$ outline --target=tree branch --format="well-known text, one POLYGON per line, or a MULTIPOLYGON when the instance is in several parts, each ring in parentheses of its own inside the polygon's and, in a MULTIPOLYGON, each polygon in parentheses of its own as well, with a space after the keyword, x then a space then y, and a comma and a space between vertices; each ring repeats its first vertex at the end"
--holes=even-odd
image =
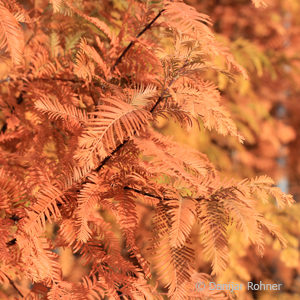
POLYGON ((80 83, 84 83, 84 80, 79 79, 75 78, 66 78, 52 77, 46 78, 42 77, 40 78, 36 78, 32 81, 39 81, 37 80, 45 81, 49 81, 49 80, 65 82, 80 83))
MULTIPOLYGON (((79 79, 75 78, 68 78, 50 77, 42 77, 38 78, 35 78, 30 81, 59 81, 63 82, 80 83, 84 83, 84 80, 79 79)), ((10 82, 15 80, 12 79, 8 76, 7 78, 3 79, 0 80, 0 84, 6 82, 10 82)), ((20 80, 24 81, 24 79, 20 78, 16 78, 16 80, 14 81, 20 80)))
MULTIPOLYGON (((142 195, 160 200, 174 200, 175 198, 162 197, 146 192, 133 188, 130 187, 125 185, 124 190, 129 190, 142 195)), ((95 171, 99 171, 105 164, 114 154, 115 153, 126 144, 129 140, 126 140, 116 148, 110 155, 105 158, 102 162, 95 170, 95 171)), ((8 247, 12 246, 16 244, 16 238, 14 238, 6 243, 7 247, 8 247)), ((143 203, 139 202, 137 203, 149 209, 153 210, 154 208, 143 203)), ((17 221, 19 221, 21 218, 14 216, 12 216, 11 219, 17 221)), ((58 202, 58 206, 61 206, 60 202, 59 204, 58 202)), ((83 184, 85 183, 87 182, 83 182, 83 184)))
MULTIPOLYGON (((99 172, 106 163, 110 160, 112 156, 127 144, 130 140, 131 139, 126 139, 113 150, 109 155, 104 158, 100 164, 94 171, 99 172)), ((153 106, 150 111, 152 113, 161 101, 162 101, 163 97, 163 92, 162 95, 158 98, 156 102, 153 106)))
POLYGON ((156 195, 146 192, 133 188, 126 186, 125 185, 124 190, 130 190, 142 195, 153 198, 160 200, 168 200, 166 201, 176 200, 176 198, 161 197, 157 195, 156 195))
POLYGON ((103 159, 99 166, 95 169, 94 170, 94 171, 99 172, 106 163, 110 160, 113 155, 123 147, 129 142, 129 139, 124 140, 121 144, 120 144, 107 156, 103 159))
MULTIPOLYGON (((115 67, 121 62, 123 58, 133 45, 134 45, 135 41, 131 41, 128 45, 123 51, 119 57, 117 59, 111 69, 111 71, 114 71, 115 67)), ((142 31, 137 34, 136 38, 138 38, 142 35, 149 29, 150 29, 153 24, 160 16, 165 10, 166 9, 161 9, 158 14, 154 17, 154 19, 145 26, 142 31)))
MULTIPOLYGON (((130 190, 142 195, 153 198, 160 200, 162 200, 162 199, 162 197, 158 196, 159 195, 154 195, 147 192, 142 191, 137 189, 126 186, 125 185, 124 190, 130 190)), ((170 198, 164 198, 163 199, 168 200, 173 200, 170 198)))

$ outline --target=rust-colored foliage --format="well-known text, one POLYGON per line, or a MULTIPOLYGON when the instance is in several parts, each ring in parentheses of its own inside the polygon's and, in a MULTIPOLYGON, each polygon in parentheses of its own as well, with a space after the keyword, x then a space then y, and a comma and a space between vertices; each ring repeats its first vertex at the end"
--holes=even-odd
MULTIPOLYGON (((240 75, 247 80, 247 72, 235 60, 228 48, 215 38, 209 17, 181 1, 92 1, 47 0, 33 1, 0 1, 0 35, 1 63, 6 66, 1 83, 1 152, 0 189, 1 226, 0 251, 1 259, 0 280, 11 287, 0 292, 1 299, 9 298, 9 293, 28 299, 161 299, 166 295, 170 299, 226 299, 232 296, 224 291, 196 290, 196 282, 212 280, 210 276, 220 275, 227 267, 229 261, 228 228, 234 226, 254 247, 259 255, 264 253, 264 230, 269 231, 284 247, 287 243, 276 226, 266 219, 257 207, 260 198, 276 200, 279 208, 293 204, 292 196, 282 193, 269 176, 262 176, 241 180, 226 178, 209 160, 206 155, 177 143, 153 129, 160 118, 175 119, 186 132, 200 125, 220 136, 229 137, 242 144, 244 140, 224 104, 219 90, 211 78, 218 74, 230 79, 240 75), (71 274, 62 260, 67 249, 75 256, 78 274, 71 274), (194 258, 203 255, 211 262, 211 275, 200 273, 194 258), (191 240, 195 234, 199 234, 202 248, 197 249, 191 240), (146 224, 144 216, 151 214, 152 224, 146 224)), ((256 6, 264 5, 264 1, 254 1, 256 6)))

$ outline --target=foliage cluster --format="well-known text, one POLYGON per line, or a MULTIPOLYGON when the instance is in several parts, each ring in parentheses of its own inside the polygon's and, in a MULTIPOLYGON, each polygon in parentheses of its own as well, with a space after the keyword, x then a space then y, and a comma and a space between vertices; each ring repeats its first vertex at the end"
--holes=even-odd
MULTIPOLYGON (((0 0, 0 41, 2 72, 0 101, 2 126, 0 138, 1 148, 0 192, 1 226, 0 253, 1 257, 0 280, 11 287, 0 291, 0 298, 9 299, 9 293, 29 299, 161 299, 166 296, 170 299, 227 299, 233 296, 225 291, 196 290, 196 282, 214 280, 209 276, 220 276, 227 268, 229 261, 229 237, 234 230, 242 234, 239 238, 253 246, 257 254, 263 255, 266 232, 270 233, 285 247, 286 241, 276 226, 265 217, 259 207, 260 201, 275 200, 280 209, 293 203, 292 195, 283 194, 270 177, 264 175, 246 179, 233 178, 214 165, 205 154, 176 142, 157 130, 162 119, 173 120, 186 132, 193 132, 198 128, 205 129, 212 136, 222 137, 238 146, 247 138, 247 126, 241 127, 242 121, 234 122, 230 113, 230 82, 235 78, 245 84, 248 75, 226 43, 214 35, 211 18, 181 1, 72 1, 68 0, 6 1, 0 0), (78 272, 71 272, 63 259, 72 253, 78 272), (203 256, 210 264, 209 275, 202 272, 199 262, 203 256)), ((258 70, 263 62, 257 59, 253 66, 258 70)), ((265 3, 255 0, 254 5, 259 6, 265 3)), ((247 46, 245 41, 240 41, 241 47, 247 46)))

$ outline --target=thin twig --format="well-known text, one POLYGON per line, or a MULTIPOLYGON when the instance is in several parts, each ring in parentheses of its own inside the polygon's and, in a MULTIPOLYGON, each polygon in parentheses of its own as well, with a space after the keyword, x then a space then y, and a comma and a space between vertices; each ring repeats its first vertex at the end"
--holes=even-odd
MULTIPOLYGON (((126 186, 125 185, 124 190, 130 190, 142 195, 153 198, 160 200, 162 200, 162 197, 158 196, 159 195, 154 195, 150 193, 146 192, 133 188, 126 186)), ((163 198, 166 200, 173 200, 170 198, 163 198)))
MULTIPOLYGON (((28 81, 60 81, 65 82, 80 83, 84 83, 85 81, 81 79, 75 78, 71 78, 53 77, 37 77, 28 81)), ((14 81, 10 76, 9 76, 4 79, 2 79, 1 78, 0 83, 14 81)), ((21 77, 17 77, 16 80, 22 80, 23 82, 27 82, 21 77)))
MULTIPOLYGON (((123 58, 133 45, 134 45, 135 41, 131 41, 128 45, 123 51, 119 57, 117 59, 111 69, 111 71, 114 71, 115 67, 121 62, 123 58)), ((166 9, 161 9, 158 14, 154 17, 154 19, 145 26, 142 31, 137 34, 136 38, 138 38, 142 35, 149 29, 150 29, 153 24, 160 16, 165 10, 166 9)))
MULTIPOLYGON (((171 201, 172 200, 176 200, 176 198, 163 197, 139 190, 135 188, 131 188, 131 187, 126 186, 122 189, 127 190, 129 190, 144 196, 149 197, 156 199, 158 199, 161 205, 165 206, 167 205, 161 200, 171 201)), ((149 209, 154 210, 155 208, 151 206, 149 206, 136 200, 135 201, 135 202, 149 209)))
MULTIPOLYGON (((129 138, 125 140, 114 149, 109 155, 104 158, 100 164, 94 171, 99 172, 106 163, 110 160, 112 156, 126 145, 130 140, 130 138, 129 138)), ((160 96, 150 111, 152 113, 157 106, 162 100, 162 98, 164 97, 160 96)))
POLYGON ((94 170, 94 171, 99 172, 102 168, 107 162, 108 161, 109 161, 114 154, 129 142, 129 139, 128 139, 126 140, 125 140, 114 149, 109 155, 104 158, 99 166, 95 169, 94 170))
POLYGON ((4 274, 7 278, 9 282, 12 286, 23 299, 24 296, 21 292, 17 287, 14 282, 9 276, 4 273, 4 274))
POLYGON ((42 78, 36 78, 32 81, 38 81, 40 80, 45 81, 49 81, 49 80, 65 82, 80 83, 84 83, 84 80, 77 79, 73 78, 66 78, 52 77, 46 78, 40 77, 42 78))

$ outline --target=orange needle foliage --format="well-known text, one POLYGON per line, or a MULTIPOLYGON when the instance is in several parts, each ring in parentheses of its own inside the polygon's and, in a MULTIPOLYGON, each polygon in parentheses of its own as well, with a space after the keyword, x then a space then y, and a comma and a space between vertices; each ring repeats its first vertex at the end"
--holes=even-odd
MULTIPOLYGON (((280 208, 293 204, 293 196, 282 193, 270 177, 264 175, 248 179, 238 180, 227 178, 213 165, 205 154, 179 144, 154 129, 161 118, 176 120, 186 132, 202 126, 210 132, 243 143, 244 139, 223 102, 220 92, 212 78, 219 75, 231 79, 239 76, 246 80, 248 75, 226 46, 215 37, 209 17, 181 1, 91 1, 46 0, 34 1, 0 1, 0 39, 1 61, 6 71, 1 80, 0 100, 2 127, 0 138, 1 149, 0 190, 1 227, 0 248, 0 279, 7 287, 0 292, 1 299, 9 299, 9 293, 28 299, 162 299, 166 294, 169 299, 228 299, 231 295, 222 291, 196 290, 196 282, 213 280, 209 277, 222 274, 229 264, 229 228, 233 226, 253 245, 259 254, 263 254, 265 243, 264 236, 268 230, 284 248, 286 241, 276 226, 266 219, 258 208, 259 199, 275 199, 280 208), (195 263, 195 258, 204 255, 211 263, 211 275, 204 274, 195 263), (196 248, 192 241, 195 234, 200 236, 201 249, 196 248), (76 271, 70 275, 64 256, 72 263, 76 271), (145 215, 151 216, 151 224, 146 222, 145 215)), ((264 1, 254 1, 256 6, 264 5, 264 1)))

